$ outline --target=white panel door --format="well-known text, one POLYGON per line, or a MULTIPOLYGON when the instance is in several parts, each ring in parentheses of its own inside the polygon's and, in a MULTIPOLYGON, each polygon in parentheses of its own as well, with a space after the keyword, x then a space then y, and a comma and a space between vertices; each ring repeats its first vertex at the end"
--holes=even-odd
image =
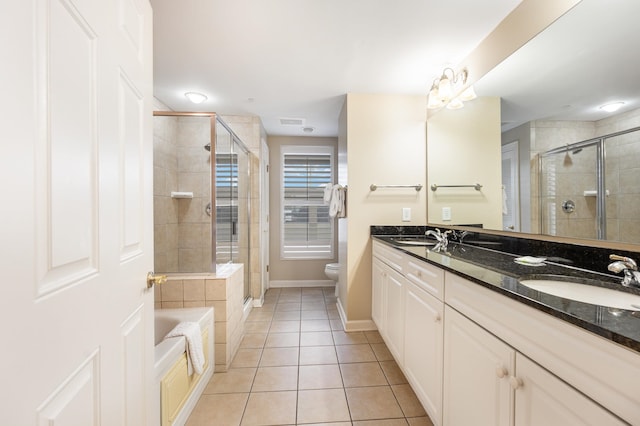
POLYGON ((443 391, 443 425, 452 426, 507 426, 512 424, 513 416, 513 391, 509 383, 509 376, 513 374, 515 363, 515 350, 453 309, 445 306, 444 380, 443 391))
POLYGON ((157 395, 152 395, 153 365, 153 292, 146 289, 145 274, 152 269, 152 34, 151 9, 148 0, 35 0, 7 2, 0 16, 0 45, 4 64, 0 84, 4 99, 1 116, 3 137, 0 147, 0 177, 4 190, 4 199, 0 204, 2 245, 0 267, 3 272, 1 319, 5 327, 0 375, 4 384, 0 393, 4 425, 149 425, 157 395))
POLYGON ((613 426, 626 424, 596 403, 526 357, 517 352, 516 361, 517 377, 519 385, 516 390, 515 397, 515 426, 546 426, 550 425, 577 426, 591 425, 596 426, 604 425, 613 426))
POLYGON ((385 302, 384 306, 385 318, 383 321, 386 332, 387 338, 386 342, 388 347, 398 364, 403 365, 403 356, 405 324, 405 296, 406 278, 397 272, 389 268, 386 272, 385 288, 383 289, 385 302))
POLYGON ((515 141, 502 146, 502 183, 503 191, 502 195, 503 227, 504 230, 520 232, 520 213, 519 190, 519 157, 518 141, 515 141))
POLYGON ((443 344, 444 340, 443 328, 444 303, 411 282, 406 283, 405 322, 404 371, 416 394, 436 426, 442 425, 443 344))

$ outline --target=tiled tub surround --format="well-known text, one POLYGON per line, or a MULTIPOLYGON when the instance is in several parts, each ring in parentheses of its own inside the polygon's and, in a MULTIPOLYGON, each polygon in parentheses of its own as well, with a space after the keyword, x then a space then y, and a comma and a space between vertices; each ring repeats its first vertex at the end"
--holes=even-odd
POLYGON ((215 349, 215 372, 227 371, 227 370, 239 346, 244 333, 243 288, 244 266, 240 264, 228 264, 217 273, 205 274, 170 274, 166 283, 160 286, 155 286, 155 309, 163 309, 205 307, 214 307, 215 349))
MULTIPOLYGON (((561 319, 640 353, 640 312, 622 311, 561 298, 533 290, 518 283, 518 278, 539 275, 560 275, 592 280, 598 285, 640 295, 640 290, 621 287, 621 277, 590 271, 586 267, 605 271, 609 262, 608 255, 613 251, 605 249, 482 234, 472 234, 465 237, 470 243, 458 244, 451 241, 446 252, 441 253, 418 246, 399 245, 394 243, 392 235, 423 235, 427 227, 385 227, 371 227, 371 233, 374 238, 421 260, 428 262, 503 295, 561 319), (540 256, 549 259, 543 266, 528 266, 515 263, 513 258, 525 255, 540 256), (476 246, 482 241, 489 241, 491 249, 476 246)), ((639 253, 625 252, 616 253, 639 259, 639 253)))

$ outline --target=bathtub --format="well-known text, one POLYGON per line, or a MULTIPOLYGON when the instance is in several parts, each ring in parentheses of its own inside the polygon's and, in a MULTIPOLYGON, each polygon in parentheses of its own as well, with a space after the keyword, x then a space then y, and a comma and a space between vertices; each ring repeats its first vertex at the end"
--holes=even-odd
MULTIPOLYGON (((184 425, 213 374, 214 364, 214 321, 213 308, 184 308, 180 309, 155 309, 155 363, 154 367, 155 377, 154 385, 156 398, 158 406, 154 411, 158 417, 151 424, 164 425, 175 425, 180 426, 184 425), (209 337, 206 343, 205 353, 208 353, 206 367, 201 377, 193 376, 189 379, 190 392, 184 401, 179 404, 179 409, 172 422, 168 423, 165 419, 161 421, 163 409, 162 402, 170 392, 166 389, 174 379, 181 360, 185 353, 185 340, 182 336, 164 340, 164 336, 179 323, 186 322, 198 322, 203 333, 209 337)), ((177 387, 184 387, 185 383, 177 383, 177 387)))

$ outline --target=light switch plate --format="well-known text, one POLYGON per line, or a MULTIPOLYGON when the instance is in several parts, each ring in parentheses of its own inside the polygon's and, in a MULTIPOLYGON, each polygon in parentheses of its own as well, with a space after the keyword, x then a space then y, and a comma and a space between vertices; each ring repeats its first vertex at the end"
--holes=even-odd
POLYGON ((403 222, 407 222, 411 221, 411 208, 402 208, 402 220, 403 222))
POLYGON ((451 207, 443 207, 442 210, 442 220, 445 221, 450 221, 451 219, 451 207))

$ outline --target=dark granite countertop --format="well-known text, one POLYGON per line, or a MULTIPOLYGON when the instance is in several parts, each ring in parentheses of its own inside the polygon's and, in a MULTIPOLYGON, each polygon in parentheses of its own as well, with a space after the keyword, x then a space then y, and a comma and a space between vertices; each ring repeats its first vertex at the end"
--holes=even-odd
POLYGON ((640 353, 640 311, 632 311, 612 308, 584 303, 543 293, 519 284, 519 279, 553 275, 555 276, 579 278, 591 285, 605 287, 640 295, 640 291, 636 289, 628 289, 621 286, 619 277, 566 266, 560 263, 548 261, 540 266, 521 265, 514 262, 516 255, 463 243, 450 242, 446 252, 436 251, 433 247, 415 246, 398 244, 395 240, 398 236, 386 235, 372 235, 373 238, 419 259, 435 265, 498 293, 556 317, 640 353))

